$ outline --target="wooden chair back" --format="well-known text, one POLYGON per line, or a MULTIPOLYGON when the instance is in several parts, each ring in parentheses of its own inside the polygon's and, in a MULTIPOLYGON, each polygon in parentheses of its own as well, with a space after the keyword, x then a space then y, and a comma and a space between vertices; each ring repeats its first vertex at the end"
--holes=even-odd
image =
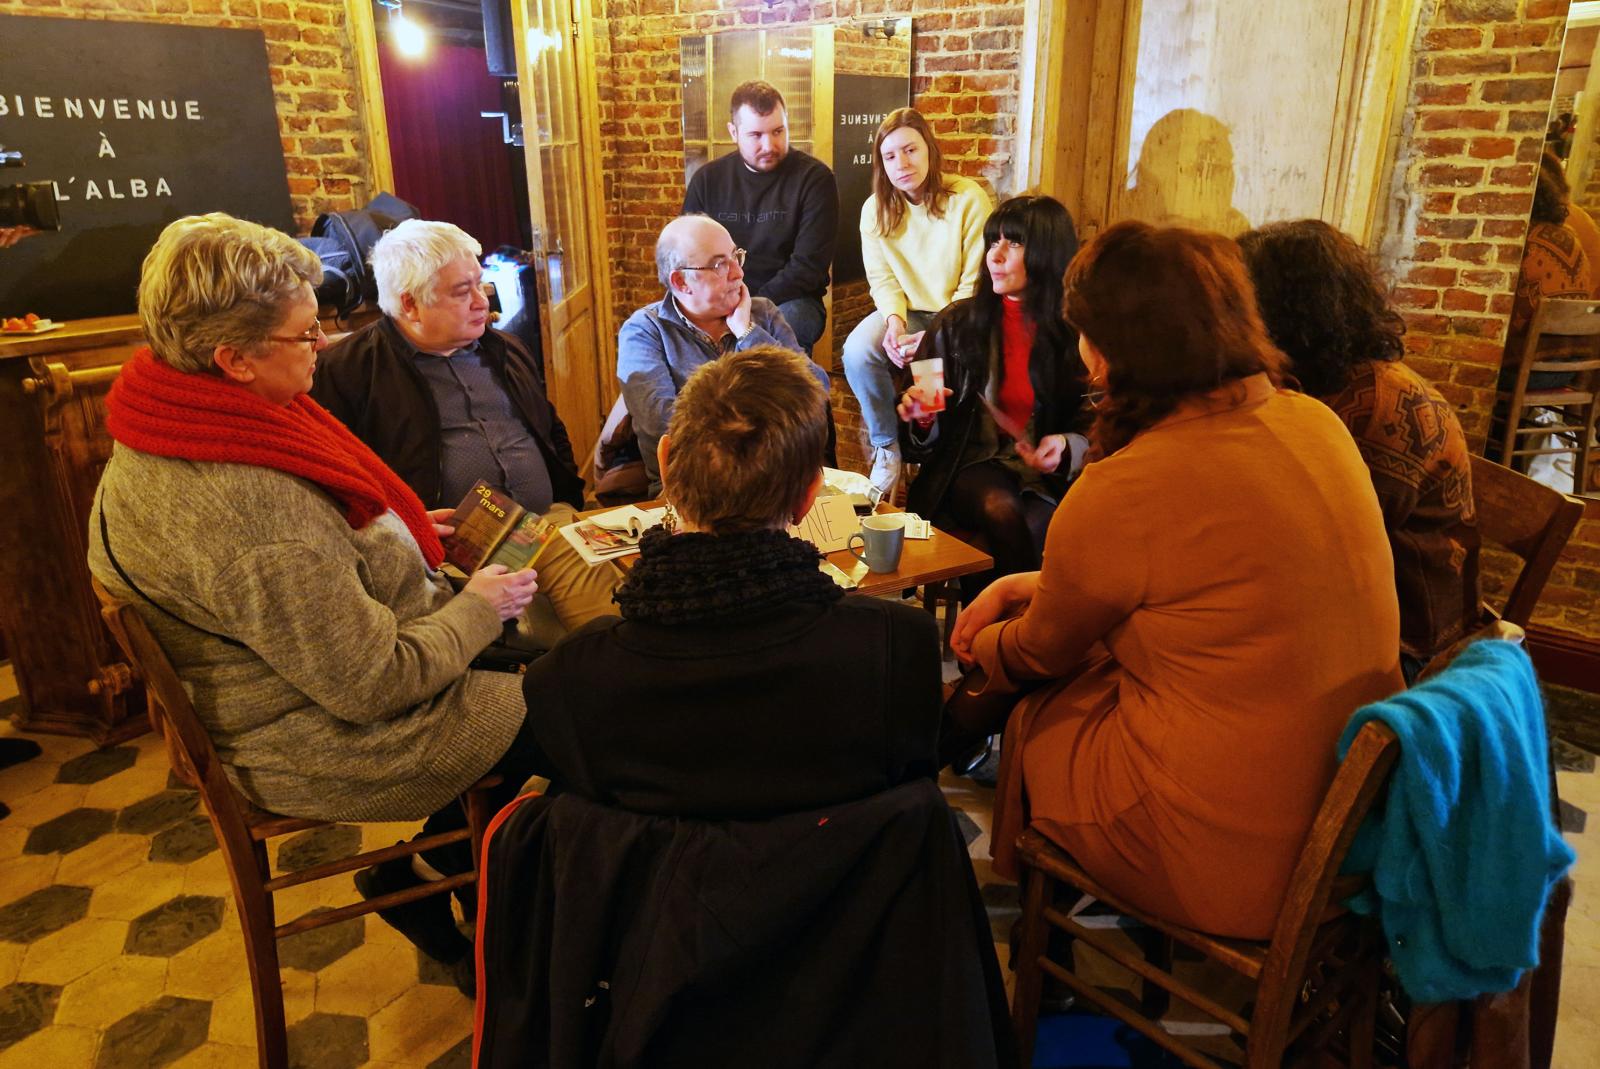
POLYGON ((1017 841, 1026 872, 1022 935, 1012 1019, 1024 1066, 1030 1064, 1043 972, 1057 977, 1084 1000, 1117 1017, 1190 1066, 1215 1069, 1222 1064, 1159 1026, 1170 992, 1246 1037, 1244 1066, 1255 1069, 1280 1066, 1292 1043, 1320 1050, 1342 1025, 1369 1043, 1376 1005, 1367 995, 1381 964, 1382 940, 1369 919, 1343 914, 1325 922, 1343 899, 1360 890, 1366 878, 1338 875, 1359 826, 1384 788, 1399 752, 1399 743, 1388 727, 1373 721, 1358 732, 1321 805, 1296 866, 1269 943, 1218 937, 1152 917, 1107 890, 1040 833, 1029 828, 1017 841), (1145 981, 1145 997, 1135 1008, 1049 959, 1046 923, 1089 945, 1145 981), (1171 945, 1178 942, 1256 983, 1255 1009, 1247 1021, 1171 971, 1171 945), (1081 924, 1055 905, 1057 882, 1084 893, 1149 929, 1137 939, 1143 952, 1130 952, 1111 937, 1081 924), (1313 964, 1324 966, 1312 998, 1303 997, 1313 964), (1338 965, 1328 970, 1330 951, 1338 953, 1338 965))
POLYGON ((1540 455, 1574 453, 1574 489, 1581 492, 1586 485, 1600 400, 1600 385, 1595 381, 1600 375, 1600 302, 1588 299, 1535 298, 1528 330, 1510 366, 1516 371, 1507 395, 1505 418, 1499 441, 1500 462, 1510 468, 1520 458, 1524 460, 1540 455), (1593 339, 1584 355, 1559 359, 1540 359, 1538 353, 1542 339, 1556 337, 1593 339), (1580 376, 1572 386, 1540 391, 1528 390, 1529 376, 1534 372, 1562 372, 1580 376), (1522 416, 1527 409, 1542 409, 1561 414, 1561 422, 1557 425, 1523 427, 1522 416), (1570 440, 1572 444, 1541 448, 1527 444, 1519 448, 1517 437, 1555 433, 1570 440))
POLYGON ((1515 471, 1478 456, 1471 457, 1472 486, 1477 527, 1483 540, 1516 555, 1523 563, 1505 603, 1496 615, 1523 628, 1528 624, 1550 574, 1584 511, 1583 502, 1515 471))
POLYGON ((328 821, 278 815, 259 808, 238 792, 228 779, 211 740, 166 653, 134 605, 116 598, 96 579, 91 582, 107 625, 134 672, 145 680, 155 723, 164 737, 174 771, 198 790, 228 868, 245 944, 245 955, 254 997, 260 1069, 288 1069, 289 1062, 277 940, 383 909, 454 891, 474 883, 482 836, 489 819, 487 792, 500 784, 500 776, 490 775, 462 794, 469 827, 421 836, 393 846, 364 851, 274 876, 265 843, 275 837, 326 825, 328 821), (473 870, 279 923, 272 898, 276 892, 459 842, 470 842, 473 870))
POLYGON ((136 673, 144 679, 151 700, 152 718, 158 722, 176 775, 198 790, 222 845, 249 852, 251 839, 246 813, 248 804, 229 782, 206 729, 202 726, 187 692, 162 647, 132 604, 116 599, 96 578, 91 582, 108 627, 136 673))
POLYGON ((1600 367, 1600 302, 1584 298, 1540 298, 1536 296, 1527 332, 1516 355, 1518 376, 1517 383, 1524 388, 1530 372, 1537 370, 1566 371, 1592 370, 1600 367), (1538 360, 1539 343, 1543 337, 1595 337, 1595 350, 1590 358, 1577 361, 1561 360, 1538 360))

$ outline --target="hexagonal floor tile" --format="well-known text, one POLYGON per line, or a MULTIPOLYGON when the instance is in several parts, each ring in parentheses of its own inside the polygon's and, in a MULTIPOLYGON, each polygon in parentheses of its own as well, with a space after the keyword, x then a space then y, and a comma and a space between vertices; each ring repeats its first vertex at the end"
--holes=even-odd
POLYGON ((351 856, 360 850, 362 839, 361 830, 356 826, 335 824, 312 829, 287 838, 282 843, 277 852, 277 871, 296 871, 327 862, 351 856))
POLYGON ((125 953, 162 957, 170 957, 220 928, 225 906, 224 899, 208 896, 180 895, 138 917, 130 924, 124 949, 125 953))
POLYGON ((416 986, 369 1019, 369 1042, 373 1059, 426 1064, 452 1048, 472 1030, 473 1003, 452 989, 424 986, 416 986))
POLYGON ((0 1051, 0 1069, 34 1069, 62 1067, 87 1067, 92 1065, 100 1034, 90 1029, 62 1026, 57 1025, 41 1029, 10 1047, 0 1051))
MULTIPOLYGON (((315 972, 329 965, 362 944, 365 938, 365 927, 360 916, 327 926, 299 933, 279 941, 280 964, 285 967, 315 972)), ((325 908, 313 913, 328 912, 325 908)))
POLYGON ((192 815, 200 804, 198 792, 186 790, 164 790, 124 808, 118 813, 116 826, 118 831, 149 835, 153 835, 192 815))
POLYGON ((32 893, 0 909, 0 940, 19 943, 31 943, 76 921, 85 915, 92 892, 90 888, 65 885, 54 885, 32 893))
POLYGON ((427 1069, 470 1069, 472 1062, 472 1053, 473 1037, 469 1034, 455 1045, 428 1064, 427 1069))
POLYGON ((77 850, 60 858, 54 882, 60 883, 96 886, 132 869, 147 869, 153 867, 145 862, 150 840, 145 836, 112 832, 77 850))
POLYGON ((401 947, 368 941, 317 974, 316 1007, 319 1012, 369 1017, 417 982, 411 946, 401 947))
POLYGON ((55 985, 21 982, 16 982, 0 988, 0 1050, 7 1048, 52 1023, 62 989, 55 985))
POLYGON ((137 748, 129 746, 120 746, 115 748, 93 751, 67 761, 61 765, 56 778, 60 783, 93 784, 133 766, 138 756, 137 748))
POLYGON ((368 1061, 367 1021, 361 1017, 320 1013, 314 1013, 287 1030, 290 1063, 298 1069, 355 1069, 368 1061))
POLYGON ((217 850, 218 846, 208 818, 202 813, 178 822, 157 834, 153 839, 148 857, 150 861, 183 863, 193 861, 217 850))
POLYGON ((36 982, 66 985, 103 964, 118 957, 125 941, 128 926, 126 922, 88 918, 78 921, 60 930, 45 936, 28 946, 18 971, 18 979, 36 982))
POLYGON ((112 830, 115 824, 115 813, 111 810, 88 808, 76 808, 36 826, 29 834, 23 848, 25 854, 69 853, 89 843, 112 830))
POLYGON ((131 920, 183 892, 184 870, 182 866, 163 864, 145 864, 128 870, 95 886, 89 909, 89 915, 116 919, 131 920))
POLYGON ((211 1013, 211 1004, 205 1001, 164 996, 118 1021, 107 1028, 94 1069, 154 1069, 168 1064, 205 1041, 211 1013))
POLYGON ((58 1024, 93 1028, 99 1030, 142 1007, 163 992, 167 962, 163 959, 128 955, 121 955, 80 976, 65 987, 61 995, 55 1019, 58 1024))

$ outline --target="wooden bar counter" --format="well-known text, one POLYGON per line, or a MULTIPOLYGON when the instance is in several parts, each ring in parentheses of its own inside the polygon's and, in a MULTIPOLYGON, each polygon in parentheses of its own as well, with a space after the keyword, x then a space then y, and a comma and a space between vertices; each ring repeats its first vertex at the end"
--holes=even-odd
POLYGON ((112 446, 104 426, 104 400, 121 365, 141 343, 137 318, 130 315, 73 321, 48 334, 0 336, 0 628, 5 634, 23 704, 16 723, 22 730, 87 736, 103 744, 146 730, 143 692, 101 621, 86 562, 86 525, 94 491, 112 446))

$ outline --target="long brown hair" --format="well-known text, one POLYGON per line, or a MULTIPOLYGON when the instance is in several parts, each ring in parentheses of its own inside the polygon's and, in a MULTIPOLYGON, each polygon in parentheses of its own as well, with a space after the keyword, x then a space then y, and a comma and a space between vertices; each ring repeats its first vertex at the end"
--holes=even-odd
POLYGON ((1185 399, 1263 371, 1275 385, 1282 383, 1288 360, 1272 343, 1259 314, 1251 281, 1237 244, 1221 235, 1178 227, 1158 227, 1131 219, 1106 228, 1077 255, 1066 274, 1064 312, 1069 322, 1094 345, 1106 361, 1106 399, 1098 409, 1092 435, 1098 456, 1110 455, 1171 412, 1185 399))
POLYGON ((872 192, 876 199, 877 230, 880 236, 890 237, 898 230, 907 212, 908 198, 889 179, 881 155, 881 143, 890 133, 904 127, 917 131, 927 146, 928 172, 917 193, 933 218, 942 218, 950 192, 942 171, 942 153, 926 119, 916 109, 905 107, 889 112, 880 124, 872 142, 872 192))

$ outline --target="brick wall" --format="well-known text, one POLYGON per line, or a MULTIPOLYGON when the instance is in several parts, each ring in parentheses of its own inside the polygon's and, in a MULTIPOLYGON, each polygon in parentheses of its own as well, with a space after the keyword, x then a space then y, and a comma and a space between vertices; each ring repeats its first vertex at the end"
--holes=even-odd
MULTIPOLYGON (((1565 26, 1568 0, 1427 0, 1421 15, 1393 191, 1394 212, 1382 252, 1395 280, 1394 299, 1407 316, 1409 364, 1434 381, 1453 404, 1475 449, 1487 434, 1532 197, 1565 26)), ((1535 622, 1600 637, 1600 509, 1593 506, 1551 578, 1535 622)), ((1486 589, 1503 586, 1503 561, 1486 560, 1486 589)))
POLYGON ((1403 218, 1385 250, 1396 281, 1394 300, 1406 313, 1411 363, 1455 403, 1468 436, 1477 444, 1486 436, 1540 154, 1565 21, 1566 0, 1434 0, 1423 8, 1410 88, 1396 192, 1403 218))
MULTIPOLYGON (((769 11, 759 0, 601 0, 595 22, 605 197, 617 325, 636 308, 661 296, 651 260, 655 236, 682 206, 683 186, 679 41, 681 35, 847 20, 855 16, 910 15, 913 20, 913 104, 929 118, 951 170, 982 180, 992 191, 1009 186, 1018 99, 1023 2, 1016 0, 794 0, 769 11)), ((832 396, 840 425, 841 463, 862 467, 864 441, 857 406, 840 373, 832 396)), ((834 296, 834 342, 836 354, 849 330, 870 310, 863 284, 842 287, 834 296)))
POLYGON ((0 0, 0 13, 100 20, 139 21, 211 27, 259 28, 264 31, 295 218, 302 232, 307 232, 318 211, 354 208, 367 198, 368 172, 363 133, 356 106, 358 85, 346 30, 343 0, 86 0, 0 0))

